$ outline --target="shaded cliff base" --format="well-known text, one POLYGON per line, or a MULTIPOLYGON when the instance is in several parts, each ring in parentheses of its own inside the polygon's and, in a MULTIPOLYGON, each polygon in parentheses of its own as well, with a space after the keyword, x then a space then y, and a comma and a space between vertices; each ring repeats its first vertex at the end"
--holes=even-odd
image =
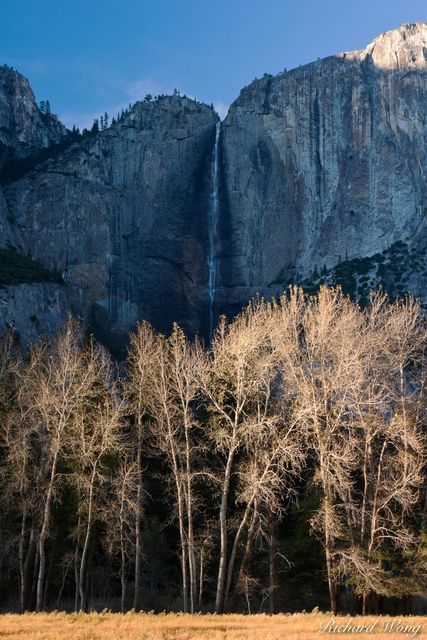
MULTIPOLYGON (((426 241, 412 245, 398 240, 387 249, 369 256, 341 260, 333 267, 328 269, 325 265, 320 268, 315 267, 307 278, 297 274, 289 278, 278 278, 264 286, 237 286, 228 288, 223 286, 219 289, 218 294, 222 301, 221 308, 216 307, 216 321, 222 313, 231 319, 238 314, 243 306, 242 300, 248 301, 260 296, 266 299, 278 298, 290 287, 296 285, 302 287, 306 295, 315 295, 322 285, 332 286, 337 285, 341 287, 344 293, 364 307, 369 301, 371 292, 381 289, 393 300, 409 294, 419 299, 423 308, 427 308, 427 250, 426 241)), ((294 270, 292 264, 289 270, 294 270)))
POLYGON ((427 250, 426 246, 410 247, 406 242, 398 241, 385 251, 369 256, 350 259, 346 258, 333 267, 328 269, 324 266, 320 269, 314 268, 309 277, 304 278, 298 277, 289 279, 279 278, 267 285, 272 298, 278 295, 275 291, 278 286, 282 291, 293 285, 301 286, 308 295, 316 294, 322 285, 334 286, 339 285, 345 294, 358 302, 363 306, 367 304, 370 292, 381 288, 393 299, 411 294, 420 299, 423 307, 427 307, 427 302, 423 295, 427 288, 427 250))
POLYGON ((55 334, 60 327, 64 326, 70 309, 65 288, 61 285, 53 283, 41 282, 37 283, 23 283, 0 288, 0 338, 12 333, 15 341, 24 346, 35 343, 42 336, 50 336, 55 334))
POLYGON ((15 339, 24 345, 36 342, 43 335, 53 335, 65 323, 70 307, 66 290, 59 272, 49 270, 29 256, 21 254, 11 247, 2 247, 0 251, 0 337, 12 332, 15 339))
POLYGON ((426 247, 411 247, 403 241, 398 241, 385 251, 370 256, 341 261, 332 269, 323 268, 321 273, 314 271, 310 278, 303 280, 301 285, 308 294, 316 293, 321 285, 340 285, 344 292, 363 306, 368 303, 370 291, 381 288, 393 299, 411 293, 420 297, 424 307, 426 306, 426 301, 420 293, 427 291, 427 256, 426 247))

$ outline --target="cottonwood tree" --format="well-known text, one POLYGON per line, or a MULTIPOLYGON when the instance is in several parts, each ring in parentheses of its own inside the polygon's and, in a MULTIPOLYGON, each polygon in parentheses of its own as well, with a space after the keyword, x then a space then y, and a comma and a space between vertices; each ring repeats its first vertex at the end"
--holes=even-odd
POLYGON ((2 550, 8 549, 8 541, 4 529, 7 521, 13 520, 16 514, 20 522, 18 553, 21 613, 30 607, 29 579, 35 550, 35 532, 31 522, 32 508, 34 501, 34 480, 35 458, 33 449, 34 425, 27 417, 28 408, 22 401, 22 392, 25 388, 30 367, 38 360, 34 356, 29 363, 25 363, 19 352, 13 345, 13 341, 10 336, 0 346, 0 444, 1 458, 0 477, 1 495, 0 499, 2 527, 2 550))
MULTIPOLYGON (((22 613, 31 607, 31 590, 36 554, 36 518, 37 512, 34 506, 38 504, 37 469, 38 458, 36 453, 34 423, 26 418, 27 411, 19 401, 19 410, 7 427, 5 465, 4 469, 6 484, 2 499, 15 506, 20 515, 20 526, 18 550, 18 554, 20 585, 20 603, 22 613)), ((26 376, 22 376, 19 381, 25 384, 26 376)))
POLYGON ((132 440, 135 444, 135 454, 137 479, 134 534, 135 540, 134 587, 133 608, 137 611, 140 606, 140 592, 142 545, 142 506, 144 490, 143 465, 142 460, 144 439, 148 435, 149 407, 148 400, 152 392, 150 386, 153 374, 153 360, 157 354, 158 344, 157 336, 149 324, 144 322, 139 324, 135 333, 131 335, 127 363, 126 376, 124 382, 124 389, 128 410, 132 417, 132 440))
POLYGON ((339 289, 322 288, 317 296, 305 299, 301 290, 295 289, 282 298, 276 310, 276 321, 273 326, 273 339, 282 362, 283 396, 285 400, 292 397, 293 417, 304 429, 306 440, 316 458, 316 466, 314 480, 321 489, 322 497, 321 507, 312 522, 312 527, 320 536, 324 546, 331 608, 335 614, 338 609, 338 591, 340 576, 340 547, 346 531, 344 524, 347 516, 348 502, 358 461, 358 443, 353 427, 354 417, 350 408, 363 373, 360 364, 360 330, 363 324, 363 319, 359 308, 343 295, 339 289))
POLYGON ((76 538, 81 541, 80 557, 78 571, 79 608, 84 611, 87 607, 87 595, 85 586, 87 581, 87 567, 90 544, 94 523, 101 518, 103 511, 103 491, 108 482, 111 471, 110 465, 111 459, 120 450, 124 408, 123 401, 120 397, 115 375, 115 370, 110 356, 103 347, 95 346, 90 342, 85 351, 85 358, 82 364, 86 384, 82 393, 80 406, 74 417, 70 462, 74 471, 72 478, 74 486, 78 487, 79 506, 78 504, 79 530, 76 538))
POLYGON ((137 461, 125 451, 125 455, 121 454, 121 461, 112 478, 110 492, 110 498, 106 501, 104 518, 106 525, 106 544, 109 555, 115 556, 119 550, 119 568, 121 587, 121 613, 125 611, 128 566, 135 557, 136 552, 135 547, 136 540, 134 535, 136 514, 140 512, 138 506, 139 471, 137 461))
MULTIPOLYGON (((17 401, 19 418, 21 451, 22 489, 26 497, 22 501, 22 519, 20 541, 21 600, 25 607, 32 567, 37 572, 36 595, 36 611, 42 611, 47 590, 46 569, 46 545, 51 533, 53 504, 60 500, 65 476, 75 463, 76 454, 85 456, 85 449, 76 449, 76 434, 80 434, 90 418, 101 422, 101 428, 109 419, 111 393, 102 393, 102 401, 94 404, 95 388, 100 382, 100 372, 103 368, 91 350, 84 345, 81 324, 71 319, 58 336, 31 349, 27 364, 24 368, 17 401), (28 534, 27 519, 31 517, 31 528, 28 534), (23 550, 28 538, 27 551, 23 550), (34 555, 35 543, 38 547, 34 555)), ((84 544, 80 568, 87 553, 87 544, 84 544)), ((85 542, 89 541, 87 531, 85 542)))
POLYGON ((312 521, 312 528, 321 537, 324 546, 332 611, 337 613, 340 580, 343 574, 351 575, 357 591, 363 595, 363 609, 366 610, 366 596, 369 591, 386 593, 390 580, 379 559, 379 550, 388 542, 405 552, 414 540, 401 516, 415 507, 421 480, 422 448, 420 425, 423 419, 423 382, 415 377, 423 370, 415 364, 424 348, 425 331, 418 306, 411 299, 391 305, 384 296, 378 295, 364 313, 338 289, 322 288, 317 296, 305 299, 302 292, 294 289, 277 307, 277 322, 273 338, 281 355, 283 365, 284 398, 293 398, 294 418, 304 426, 308 442, 317 460, 315 478, 323 497, 321 507, 312 521))
POLYGON ((84 351, 81 346, 81 325, 70 318, 65 328, 55 339, 41 347, 36 347, 36 364, 32 367, 25 393, 25 405, 31 408, 27 415, 28 419, 32 421, 37 432, 38 464, 36 483, 38 488, 38 502, 37 506, 39 522, 38 541, 38 570, 36 604, 36 610, 40 611, 43 607, 44 584, 46 567, 46 542, 49 536, 53 501, 57 499, 62 472, 72 431, 77 417, 81 414, 87 388, 90 384, 92 373, 85 365, 84 351))
POLYGON ((194 489, 195 479, 201 472, 197 465, 202 444, 196 434, 199 424, 197 413, 200 393, 198 382, 201 376, 197 373, 203 365, 200 346, 196 343, 190 344, 179 327, 175 325, 169 339, 159 335, 146 325, 143 330, 150 345, 155 345, 155 349, 150 349, 150 357, 143 365, 147 374, 149 382, 146 394, 147 405, 151 420, 149 422, 153 446, 164 458, 170 473, 170 485, 174 499, 180 539, 180 552, 184 611, 195 611, 197 599, 197 576, 194 522, 197 509, 197 500, 194 489))
POLYGON ((268 503, 273 511, 280 512, 281 503, 290 489, 290 479, 300 469, 303 457, 298 442, 296 423, 290 422, 277 399, 277 362, 275 352, 271 345, 269 334, 270 306, 261 302, 257 302, 247 308, 231 325, 222 318, 213 339, 211 353, 205 372, 203 387, 211 417, 209 434, 214 450, 220 457, 224 465, 218 481, 221 493, 219 513, 220 550, 215 609, 217 613, 222 612, 228 605, 235 564, 243 536, 246 535, 246 546, 240 570, 241 576, 250 553, 255 533, 261 522, 262 506, 268 503), (235 500, 243 506, 229 551, 230 525, 230 496, 233 477, 239 478, 235 500))
POLYGON ((198 477, 203 477, 205 470, 201 468, 200 461, 204 447, 196 432, 200 427, 200 421, 197 414, 201 399, 201 395, 199 383, 204 366, 204 361, 200 345, 197 341, 190 344, 183 331, 175 324, 168 342, 169 352, 171 393, 176 398, 178 414, 177 418, 181 423, 181 428, 177 435, 177 449, 181 480, 183 486, 186 527, 185 535, 188 545, 187 549, 188 555, 190 612, 194 613, 196 609, 198 587, 197 580, 197 552, 195 536, 195 520, 199 505, 195 488, 198 477))
MULTIPOLYGON (((293 421, 289 412, 283 416, 274 395, 275 376, 270 376, 264 388, 265 395, 258 399, 252 420, 248 420, 248 438, 245 444, 245 456, 235 470, 237 483, 235 498, 236 505, 243 507, 238 523, 232 538, 231 552, 228 563, 224 607, 228 608, 235 564, 241 544, 246 533, 246 539, 235 584, 233 602, 235 602, 238 586, 247 572, 255 541, 258 536, 264 543, 273 534, 271 527, 271 518, 281 519, 290 500, 294 495, 294 482, 305 462, 305 457, 297 424, 293 421)), ((269 544, 274 546, 274 542, 270 540, 269 544)))
POLYGON ((391 572, 385 569, 382 559, 392 546, 394 553, 409 554, 416 549, 417 537, 409 525, 408 517, 417 505, 423 480, 425 406, 424 395, 425 381, 424 354, 427 336, 425 322, 418 303, 409 297, 390 304, 386 295, 376 294, 366 312, 364 379, 358 407, 360 426, 360 460, 359 467, 362 471, 361 492, 355 491, 353 501, 357 517, 355 531, 360 532, 345 559, 358 592, 362 597, 362 612, 366 614, 368 593, 388 595, 397 592, 397 586, 391 572))

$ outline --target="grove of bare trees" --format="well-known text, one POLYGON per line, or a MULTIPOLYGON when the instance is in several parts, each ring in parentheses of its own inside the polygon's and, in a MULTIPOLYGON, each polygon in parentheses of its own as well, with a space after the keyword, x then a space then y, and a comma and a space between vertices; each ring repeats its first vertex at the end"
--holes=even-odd
POLYGON ((363 310, 336 288, 324 288, 311 297, 293 287, 278 301, 255 300, 231 322, 221 318, 209 347, 188 338, 176 324, 168 337, 157 333, 147 322, 138 325, 129 342, 127 361, 116 363, 106 349, 90 338, 80 322, 71 318, 59 334, 22 350, 11 335, 2 342, 0 355, 0 593, 4 609, 37 610, 64 608, 84 611, 95 608, 207 611, 283 611, 316 606, 334 611, 371 612, 421 602, 427 588, 426 553, 427 487, 425 461, 426 412, 425 408, 426 321, 421 307, 410 296, 394 302, 378 291, 363 310), (297 603, 291 593, 305 560, 291 550, 303 548, 319 571, 306 583, 297 603))

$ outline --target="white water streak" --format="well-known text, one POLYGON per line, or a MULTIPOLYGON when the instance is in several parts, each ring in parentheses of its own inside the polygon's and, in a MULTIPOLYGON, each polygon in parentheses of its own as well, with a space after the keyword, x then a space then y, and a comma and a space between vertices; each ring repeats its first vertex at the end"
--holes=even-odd
POLYGON ((218 165, 220 130, 220 120, 216 125, 215 140, 211 162, 211 188, 209 200, 209 210, 208 214, 209 234, 208 273, 209 318, 209 338, 212 338, 214 318, 214 307, 219 274, 217 253, 218 239, 219 205, 218 165))

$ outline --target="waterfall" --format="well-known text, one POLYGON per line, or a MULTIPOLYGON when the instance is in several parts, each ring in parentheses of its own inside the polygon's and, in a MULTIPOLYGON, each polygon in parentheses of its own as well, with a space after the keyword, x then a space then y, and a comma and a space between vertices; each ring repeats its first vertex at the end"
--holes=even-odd
POLYGON ((219 199, 218 170, 219 143, 220 135, 220 120, 216 125, 215 140, 211 160, 211 187, 209 199, 208 224, 209 228, 208 270, 208 285, 209 307, 209 339, 211 338, 214 328, 214 306, 219 274, 217 253, 218 241, 219 199))

